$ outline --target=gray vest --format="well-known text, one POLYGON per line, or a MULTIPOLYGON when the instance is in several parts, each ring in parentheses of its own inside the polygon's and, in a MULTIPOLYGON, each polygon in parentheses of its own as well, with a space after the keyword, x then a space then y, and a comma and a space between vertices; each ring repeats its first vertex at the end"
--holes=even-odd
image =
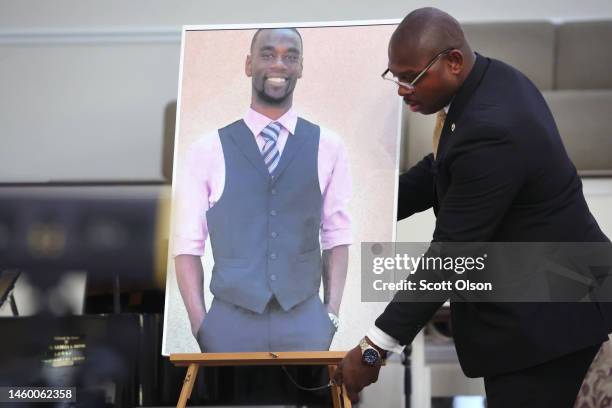
POLYGON ((211 293, 223 300, 258 313, 262 313, 273 295, 284 310, 288 310, 318 292, 321 280, 321 254, 319 242, 319 233, 321 222, 322 198, 318 177, 318 151, 320 130, 317 126, 299 117, 294 135, 289 136, 276 169, 270 176, 252 133, 241 119, 219 130, 225 163, 225 183, 222 195, 219 200, 206 214, 214 260, 211 282, 211 293))

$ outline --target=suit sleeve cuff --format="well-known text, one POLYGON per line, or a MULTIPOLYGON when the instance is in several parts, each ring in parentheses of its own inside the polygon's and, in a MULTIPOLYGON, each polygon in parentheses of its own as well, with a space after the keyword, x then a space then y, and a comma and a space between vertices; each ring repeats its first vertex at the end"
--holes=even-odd
POLYGON ((403 352, 405 346, 401 345, 398 340, 390 336, 384 332, 376 326, 373 326, 367 333, 366 335, 372 343, 381 348, 390 352, 394 352, 399 354, 403 352))

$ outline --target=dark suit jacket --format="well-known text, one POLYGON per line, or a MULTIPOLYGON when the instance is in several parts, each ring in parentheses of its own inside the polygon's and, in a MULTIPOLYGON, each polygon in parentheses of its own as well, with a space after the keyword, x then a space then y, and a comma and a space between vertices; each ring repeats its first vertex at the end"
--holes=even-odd
MULTIPOLYGON (((437 218, 433 240, 443 242, 608 242, 589 211, 583 195, 581 181, 564 148, 552 115, 540 92, 522 73, 504 63, 478 55, 472 71, 452 101, 441 136, 437 160, 430 154, 400 178, 398 218, 402 219, 433 206, 437 218)), ((608 304, 588 303, 451 303, 451 312, 455 343, 463 371, 469 376, 487 376, 529 367, 604 341, 612 328, 608 321, 608 304)), ((407 345, 440 306, 441 302, 419 303, 391 302, 376 322, 377 327, 407 345)))

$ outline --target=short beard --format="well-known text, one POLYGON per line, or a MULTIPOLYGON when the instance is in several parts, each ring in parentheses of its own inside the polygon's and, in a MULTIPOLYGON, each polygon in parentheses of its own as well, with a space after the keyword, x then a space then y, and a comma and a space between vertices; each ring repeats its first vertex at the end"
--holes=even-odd
POLYGON ((257 95, 260 100, 269 105, 275 106, 282 105, 291 95, 291 93, 288 93, 283 96, 279 98, 275 98, 270 96, 266 94, 264 90, 258 91, 260 90, 255 90, 257 95))

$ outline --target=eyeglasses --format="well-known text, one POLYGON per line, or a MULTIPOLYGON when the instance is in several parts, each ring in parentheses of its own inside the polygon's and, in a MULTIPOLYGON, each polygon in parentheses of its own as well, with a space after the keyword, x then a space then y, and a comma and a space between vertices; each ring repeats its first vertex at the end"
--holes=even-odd
POLYGON ((410 82, 404 82, 400 81, 393 77, 388 68, 382 73, 381 77, 386 80, 393 82, 399 86, 407 89, 412 91, 415 89, 415 85, 418 80, 437 62, 440 57, 448 53, 455 48, 447 48, 436 55, 416 77, 410 82))

